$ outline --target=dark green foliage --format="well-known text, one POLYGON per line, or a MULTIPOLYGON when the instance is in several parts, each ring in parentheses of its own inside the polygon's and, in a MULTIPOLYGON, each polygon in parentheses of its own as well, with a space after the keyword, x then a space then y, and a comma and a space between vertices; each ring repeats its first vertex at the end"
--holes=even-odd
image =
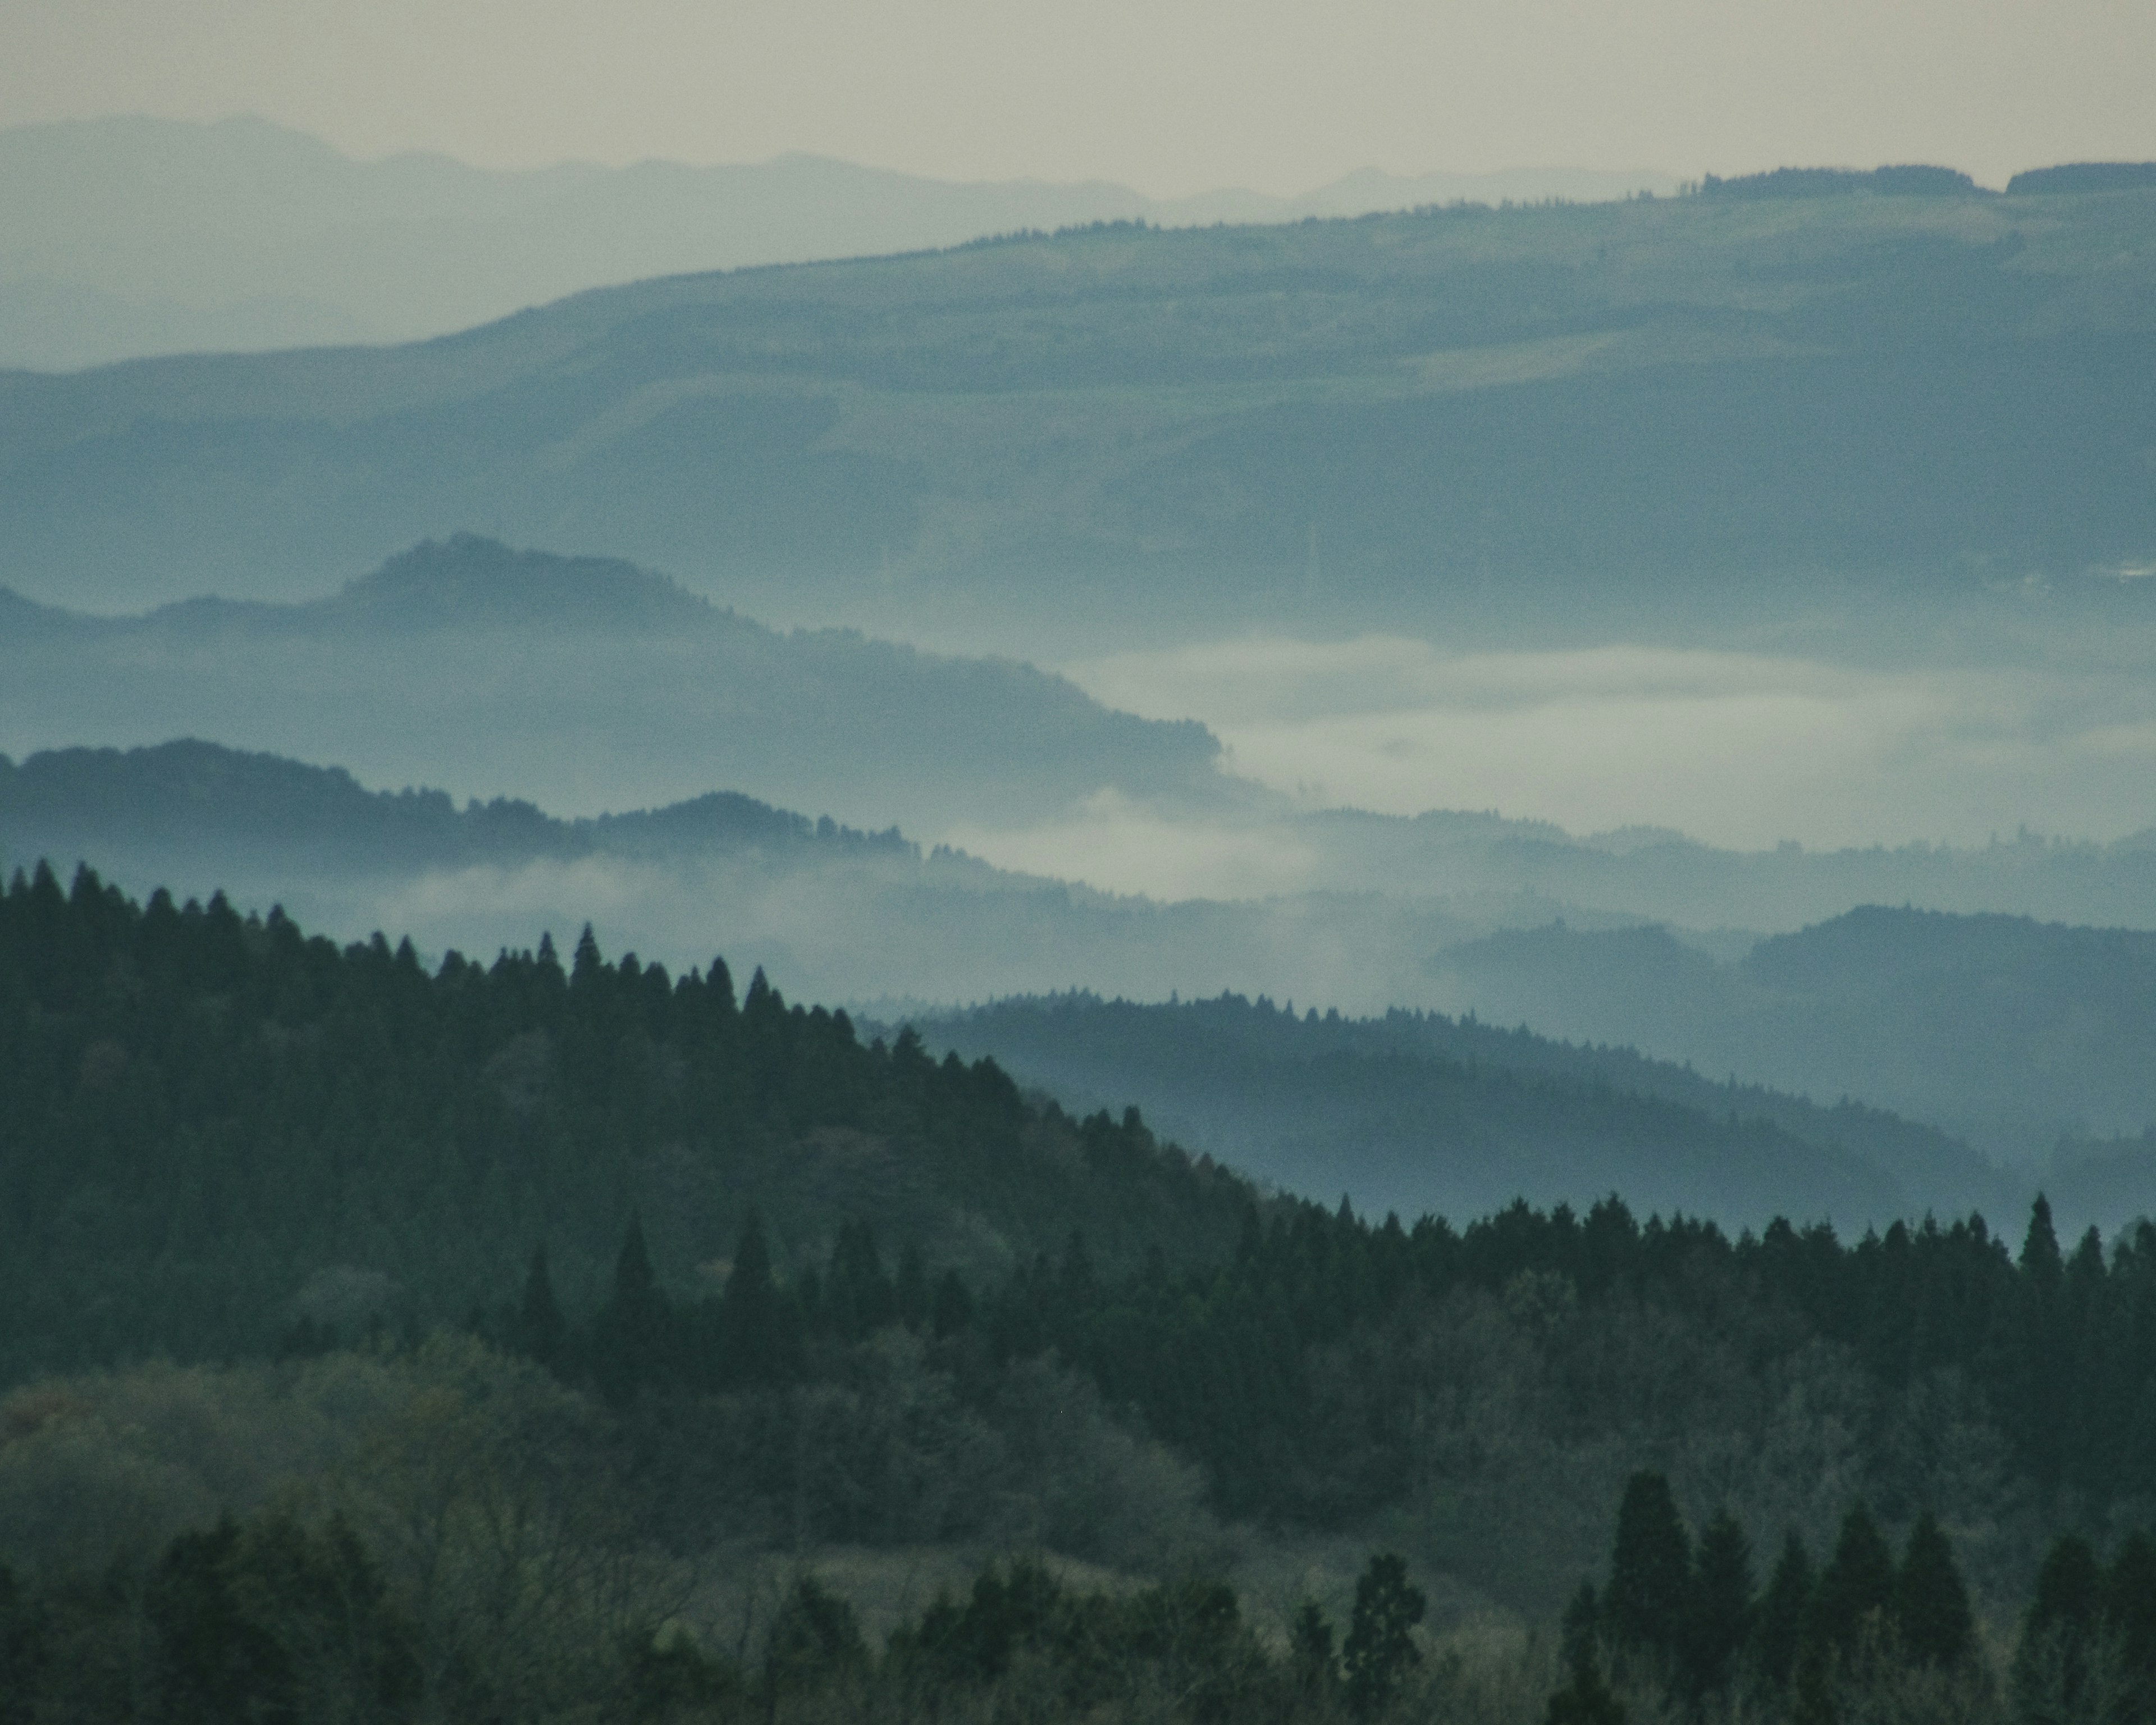
POLYGON ((0 1725, 30 1725, 35 1694, 43 1676, 46 1654, 44 1616, 40 1602, 25 1595, 11 1568, 0 1563, 0 1725))
POLYGON ((146 1612, 158 1635, 161 1655, 158 1687, 160 1713, 176 1725, 218 1725, 234 1719, 255 1719, 280 1724, 299 1718, 295 1674, 273 1634, 242 1607, 234 1574, 239 1540, 238 1527, 228 1520, 212 1533, 183 1534, 167 1550, 151 1579, 146 1612))
POLYGON ((1329 1694, 1340 1676, 1334 1627, 1319 1604, 1307 1600, 1298 1609, 1290 1628, 1290 1656, 1294 1683, 1298 1693, 1311 1698, 1329 1694))
MULTIPOLYGON (((547 943, 482 967, 451 952, 430 975, 408 947, 377 939, 340 950, 279 913, 244 918, 222 898, 179 906, 161 891, 138 908, 84 870, 68 890, 43 866, 0 893, 0 1285, 16 1321, 0 1338, 0 1379, 161 1352, 184 1359, 270 1351, 302 1316, 317 1332, 356 1323, 293 1309, 316 1276, 377 1276, 395 1291, 390 1318, 425 1327, 488 1306, 505 1340, 541 1351, 551 1325, 521 1334, 534 1242, 547 1242, 547 1290, 578 1319, 606 1303, 612 1394, 659 1368, 670 1282, 732 1245, 752 1206, 801 1253, 829 1237, 829 1185, 862 1168, 855 1199, 900 1239, 1034 1249, 1061 1239, 1077 1219, 1118 1269, 1159 1243, 1181 1264, 1226 1248, 1249 1193, 1241 1183, 1106 1118, 1089 1127, 1086 1156, 1060 1154, 1077 1123, 1031 1110, 993 1064, 928 1060, 915 1040, 863 1047, 844 1014, 789 1006, 762 980, 738 1009, 723 966, 678 978, 581 941, 570 976, 547 943), (643 1214, 642 1266, 620 1260, 629 1222, 643 1214)), ((855 1325, 883 1322, 895 1296, 857 1231, 842 1257, 855 1325)))
POLYGON ((1626 1725, 1627 1712, 1609 1687, 1596 1656, 1591 1655, 1570 1667, 1566 1682, 1551 1696, 1545 1715, 1546 1725, 1626 1725))
POLYGON ((721 1381, 752 1385, 765 1385, 790 1381, 800 1370, 801 1339, 798 1307, 783 1296, 776 1281, 760 1217, 752 1210, 737 1244, 718 1312, 721 1381))
MULTIPOLYGON (((954 1698, 991 1690, 1023 1665, 1067 1708, 1099 1709, 1147 1692, 1172 1697, 1175 1714, 1199 1721, 1233 1720, 1268 1676, 1267 1661, 1242 1621, 1235 1594, 1221 1584, 1196 1580, 1158 1585, 1120 1596, 1075 1594, 1039 1563, 1023 1560, 982 1572, 964 1604, 940 1596, 915 1626, 903 1626, 892 1638, 886 1664, 904 1672, 911 1693, 954 1698)), ((1291 1695, 1311 1699, 1300 1636, 1281 1676, 1291 1695)))
POLYGON ((1680 1650, 1686 1686, 1695 1696, 1725 1691, 1734 1674, 1738 1656, 1751 1635, 1755 1615, 1749 1540, 1732 1514, 1724 1509, 1710 1521, 1698 1541, 1691 1594, 1680 1650))
POLYGON ((517 1349, 551 1370, 562 1367, 567 1327, 554 1293, 544 1245, 535 1247, 518 1312, 515 1341, 517 1349))
POLYGON ((2010 1677, 2016 1710, 2026 1725, 2068 1725, 2085 1717, 2096 1680, 2103 1599, 2103 1578, 2095 1552, 2085 1539, 2070 1533, 2056 1543, 2039 1571, 2034 1596, 2024 1616, 2010 1677))
POLYGON ((626 1404, 645 1384, 678 1374, 676 1328, 670 1304, 658 1286, 639 1219, 633 1218, 617 1259, 611 1297, 594 1319, 591 1348, 592 1372, 604 1399, 617 1408, 626 1404))
POLYGON ((1823 1648, 1842 1658, 1854 1655, 1867 1638, 1876 1638, 1890 1630, 1897 1589, 1897 1568, 1893 1555, 1866 1506, 1860 1501, 1845 1514, 1831 1559, 1819 1576, 1807 1631, 1823 1648))
POLYGON ((418 1698, 419 1673, 408 1632, 388 1605, 381 1580, 357 1540, 341 1522, 315 1535, 289 1519, 274 1516, 244 1527, 228 1519, 210 1532, 183 1533, 172 1541, 149 1576, 145 1610, 157 1636, 157 1687, 161 1718, 175 1725, 225 1725, 234 1720, 296 1725, 319 1717, 333 1698, 354 1717, 394 1717, 418 1698))
POLYGON ((853 1609, 846 1601, 827 1590, 812 1574, 798 1579, 771 1627, 765 1658, 764 1681, 775 1692, 808 1682, 858 1671, 868 1664, 868 1651, 853 1609))
POLYGON ((1394 1553, 1374 1555, 1358 1580, 1349 1629, 1342 1647, 1342 1666, 1350 1710, 1363 1718, 1377 1713, 1389 1702, 1408 1670, 1420 1661, 1411 1632, 1425 1614, 1426 1596, 1408 1580, 1404 1560, 1394 1553))
POLYGON ((1612 1692, 1602 1669, 1599 1640, 1601 1610, 1593 1584, 1584 1583, 1568 1606, 1561 1627, 1561 1653, 1567 1679, 1550 1697, 1546 1713, 1546 1725, 1625 1725, 1626 1712, 1612 1692))
POLYGON ((1896 1584, 1893 1616, 1903 1653, 1914 1661, 1946 1669, 1962 1666, 1974 1655, 1975 1630, 1972 1608, 1949 1543, 1931 1511, 1922 1512, 1911 1532, 1896 1584))
POLYGON ((1691 1545, 1665 1476, 1657 1472, 1642 1471, 1629 1481, 1619 1510, 1609 1583, 1602 1596, 1601 1622, 1615 1645, 1673 1660, 1681 1656, 1694 1596, 1691 1545))
POLYGON ((2102 1589, 2102 1621, 2115 1657, 2127 1706, 2156 1718, 2156 1540, 2138 1531, 2123 1541, 2105 1576, 2102 1589))
POLYGON ((1812 1611, 1815 1583, 1810 1555, 1800 1537, 1793 1530, 1789 1532, 1772 1576, 1754 1615, 1752 1648, 1757 1668, 1763 1681, 1777 1690, 1791 1682, 1812 1611))

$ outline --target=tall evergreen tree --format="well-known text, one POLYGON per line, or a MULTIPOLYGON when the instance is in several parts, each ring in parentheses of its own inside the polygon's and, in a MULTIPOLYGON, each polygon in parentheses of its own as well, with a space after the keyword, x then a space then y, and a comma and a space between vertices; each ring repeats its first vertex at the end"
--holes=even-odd
POLYGON ((624 1406, 645 1385, 665 1373, 671 1363, 671 1309, 657 1282, 639 1219, 633 1215, 618 1257, 610 1298, 594 1322, 593 1373, 603 1396, 612 1406, 624 1406))
POLYGON ((776 1384, 795 1375, 800 1343, 790 1321, 793 1316, 778 1288, 760 1217, 752 1209, 745 1221, 720 1304, 720 1374, 723 1382, 776 1384))
POLYGON ((1811 1613, 1815 1582, 1810 1555, 1799 1533, 1790 1529, 1754 1617, 1752 1642, 1754 1663, 1762 1680, 1778 1690, 1787 1686, 1792 1679, 1811 1613))
POLYGON ((1360 1717, 1368 1717, 1381 1711, 1390 1700, 1404 1675, 1420 1658, 1412 1637, 1413 1627, 1421 1620, 1427 1607, 1424 1594, 1409 1581, 1404 1560, 1394 1553, 1374 1554, 1358 1580, 1349 1630, 1342 1648, 1342 1664, 1350 1707, 1360 1717))
POLYGON ((1612 1638, 1620 1646, 1679 1657, 1692 1595, 1691 1546, 1666 1476, 1656 1471, 1640 1471, 1630 1480, 1620 1506, 1609 1579, 1603 1596, 1603 1619, 1612 1638))
POLYGON ((1844 1657, 1855 1651, 1866 1635, 1891 1630, 1897 1577, 1894 1557, 1866 1506, 1860 1499, 1845 1515, 1832 1558, 1820 1575, 1814 1599, 1809 1632, 1822 1648, 1844 1657))
POLYGON ((517 1344, 522 1352, 540 1364, 557 1372, 563 1365, 567 1329, 552 1289, 547 1250, 543 1243, 534 1250, 518 1312, 517 1344))
POLYGON ((2102 1620, 2107 1640, 2118 1663, 2123 1708, 2133 1717, 2156 1720, 2156 1543, 2146 1532, 2136 1532, 2123 1541, 2102 1579, 2102 1620))
POLYGON ((1738 1656, 1750 1633, 1754 1608, 1750 1544, 1741 1526, 1726 1508, 1710 1520, 1698 1543, 1691 1598, 1681 1652, 1687 1687, 1695 1697, 1727 1689, 1738 1656))
POLYGON ((1920 1515, 1911 1533, 1896 1583, 1893 1616, 1903 1652, 1912 1660, 1937 1667, 1957 1667, 1969 1660, 1974 1651, 1974 1620, 1968 1594, 1954 1559, 1951 1543, 1928 1508, 1920 1515))
POLYGON ((2040 1570, 2034 1595, 2025 1615, 2010 1675, 2017 1710, 2032 1725, 2050 1725, 2052 1721, 2072 1722, 2081 1718, 2091 1698, 2092 1666, 2102 1603, 2102 1574, 2092 1548, 2078 1535, 2067 1535, 2056 1542, 2040 1570))

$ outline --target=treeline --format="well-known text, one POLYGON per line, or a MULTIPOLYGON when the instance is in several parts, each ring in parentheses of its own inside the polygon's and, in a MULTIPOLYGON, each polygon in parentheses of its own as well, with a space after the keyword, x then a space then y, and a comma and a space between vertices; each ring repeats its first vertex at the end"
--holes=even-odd
POLYGON ((90 1717, 162 1725, 578 1717, 704 1720, 1152 1717, 1187 1721, 1369 1719, 1389 1713, 1424 1659, 1412 1633, 1426 1606, 1397 1555, 1374 1557, 1361 1578, 1343 1640, 1320 1606, 1306 1602, 1283 1648, 1258 1634, 1231 1586, 1199 1579, 1116 1590, 1075 1586, 1037 1558, 988 1565, 962 1594, 944 1592, 874 1646, 850 1604, 808 1571, 800 1574, 733 1650, 649 1620, 649 1596, 621 1615, 610 1637, 592 1615, 569 1610, 552 1617, 558 1638, 542 1656, 519 1635, 511 1651, 490 1644, 470 1596, 444 1613, 438 1600, 401 1585, 341 1514, 312 1526, 277 1511, 177 1536, 125 1586, 72 1577, 33 1589, 0 1567, 0 1718, 90 1717))
POLYGON ((660 809, 572 819, 556 819, 522 798, 468 799, 462 808, 440 789, 366 790, 347 772, 190 739, 126 750, 84 747, 37 752, 18 763, 0 754, 0 822, 8 855, 30 846, 246 846, 253 854, 339 871, 521 863, 539 858, 744 850, 917 857, 919 850, 893 828, 875 834, 777 808, 738 793, 715 792, 660 809))
POLYGON ((819 1255, 849 1214, 875 1215, 891 1235, 975 1271, 1029 1256, 1078 1224, 1122 1265, 1156 1242, 1179 1262, 1225 1252, 1252 1194, 1245 1184, 1158 1143, 1136 1118, 1078 1124, 1027 1101, 992 1061, 931 1060, 915 1037, 863 1045, 844 1014, 788 1005, 758 974, 738 1001, 723 963, 676 978, 630 955, 608 963, 588 935, 565 965, 549 942, 482 964, 451 952, 430 974, 407 942, 334 946, 279 914, 244 918, 221 898, 177 906, 162 891, 139 907, 85 869, 65 891, 43 865, 0 895, 0 1378, 151 1354, 207 1359, 264 1352, 295 1322, 428 1326, 497 1296, 544 1240, 568 1299, 595 1306, 630 1216, 644 1216, 655 1258, 680 1277, 725 1256, 751 1209, 761 1214, 781 1260, 819 1255))
POLYGON ((1603 1589, 1584 1583, 1565 1614, 1562 1643, 1565 1680, 1550 1702, 1548 1725, 1616 1725, 1625 1715, 1614 1688, 1657 1696, 1689 1716, 1789 1718, 1815 1725, 1862 1718, 2016 1719, 2028 1725, 2124 1725, 2156 1717, 2156 1542, 2140 1531, 2124 1538, 2107 1567, 2080 1536, 2061 1538, 2043 1564, 2003 1673, 1994 1666, 1948 1534, 1928 1510, 1917 1517, 1899 1557, 1861 1500, 1847 1511, 1829 1560, 1819 1568, 1798 1533, 1788 1534, 1763 1589, 1756 1584, 1753 1548, 1743 1526, 1723 1510, 1692 1538, 1662 1475, 1643 1471, 1629 1482, 1617 1515, 1611 1560, 1603 1589))
MULTIPOLYGON (((1332 1522, 1403 1497, 1413 1479, 1419 1384, 1378 1363, 1402 1346, 1403 1327, 1463 1294, 1536 1294, 1553 1324, 1586 1332, 1591 1315, 1656 1313, 1786 1354, 1818 1340, 1839 1345, 1891 1397, 1948 1373, 1976 1389, 2027 1482, 2091 1507, 2156 1497, 2156 1229, 2144 1224, 2107 1254, 2093 1230, 2064 1255, 2040 1198, 2017 1256, 1977 1218, 1949 1225, 1895 1226, 1845 1247, 1824 1226, 1798 1230, 1784 1221, 1733 1240, 1709 1224, 1635 1219, 1620 1200, 1541 1214, 1522 1204, 1457 1231, 1440 1218, 1378 1223, 1307 1204, 1245 1209, 1241 1237, 1227 1261, 1173 1271, 1158 1248, 1131 1274, 1101 1275, 1081 1233, 984 1287, 907 1248, 891 1275, 867 1223, 841 1228, 826 1271, 810 1266, 787 1289, 775 1281, 760 1225, 751 1221, 721 1295, 678 1309, 658 1287, 640 1227, 623 1245, 610 1297, 572 1337, 538 1255, 518 1303, 505 1301, 481 1324, 495 1339, 557 1366, 570 1361, 617 1406, 644 1387, 693 1394, 801 1380, 814 1371, 810 1340, 853 1343, 899 1325, 998 1367, 1052 1354, 1088 1372, 1111 1404, 1135 1410, 1147 1429, 1204 1463, 1224 1512, 1332 1522)), ((1568 1398, 1573 1419, 1618 1424, 1627 1390, 1579 1385, 1568 1398)), ((1098 1116, 1083 1132, 1105 1141, 1118 1130, 1098 1116)))
MULTIPOLYGON (((1635 1474, 1622 1494, 1603 1585, 1582 1584, 1555 1637, 1428 1628, 1428 1600, 1396 1553, 1369 1557, 1342 1625, 1307 1596, 1270 1623, 1214 1574, 1102 1586, 1035 1556, 993 1562, 872 1635, 848 1598, 809 1565, 774 1581, 730 1627, 696 1601, 705 1577, 632 1552, 604 1520, 560 1516, 576 1481, 529 1491, 530 1425, 477 1414, 504 1429, 447 1466, 392 1441, 388 1468, 370 1461, 299 1511, 283 1504, 178 1533, 108 1563, 0 1568, 0 1717, 223 1725, 224 1721, 764 1720, 1156 1719, 1163 1722, 1438 1720, 1471 1725, 1622 1725, 1633 1719, 1804 1725, 2136 1725, 2156 1715, 2156 1542, 2131 1533, 2106 1561, 2076 1536, 2056 1543, 2012 1630, 1979 1623, 1948 1533, 1927 1512, 1897 1549, 1861 1501, 1851 1506, 1823 1565, 1791 1533, 1762 1587, 1743 1525, 1720 1512, 1694 1538, 1659 1473, 1635 1474)), ((444 1416, 456 1391, 435 1389, 417 1435, 457 1448, 486 1397, 444 1416)), ((490 1390, 535 1411, 513 1380, 491 1373, 490 1390)))

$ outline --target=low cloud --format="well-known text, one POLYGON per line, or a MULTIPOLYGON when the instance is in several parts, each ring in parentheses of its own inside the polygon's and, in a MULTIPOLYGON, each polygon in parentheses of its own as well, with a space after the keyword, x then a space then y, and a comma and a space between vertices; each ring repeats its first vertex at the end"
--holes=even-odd
POLYGON ((1117 656, 1070 667, 1069 675, 1102 701, 1150 716, 1203 718, 1229 745, 1231 769, 1312 807, 1348 804, 1398 814, 1437 808, 1491 809, 1585 832, 1641 824, 1674 828, 1716 844, 1755 850, 1791 838, 1816 848, 1931 839, 1972 844, 2021 827, 2102 839, 2156 824, 2156 690, 2103 669, 1935 669, 1882 672, 1781 656, 1616 646, 1563 652, 1449 655, 1419 639, 1375 635, 1331 644, 1264 638, 1117 656))

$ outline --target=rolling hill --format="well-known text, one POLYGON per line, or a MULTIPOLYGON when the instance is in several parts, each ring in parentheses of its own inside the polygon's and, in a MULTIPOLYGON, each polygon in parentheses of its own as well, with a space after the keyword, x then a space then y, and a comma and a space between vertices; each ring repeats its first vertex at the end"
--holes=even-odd
POLYGON ((203 591, 290 599, 353 575, 417 539, 467 529, 654 562, 776 615, 1007 616, 1129 633, 1237 619, 1548 618, 1558 595, 1569 627, 1623 618, 1789 615, 1865 596, 2051 592, 2132 610, 2156 547, 2146 452, 2156 444, 2156 191, 1690 198, 1494 211, 1477 206, 1285 226, 1163 230, 1126 223, 895 258, 670 278, 590 292, 456 336, 403 347, 143 361, 75 375, 0 377, 0 560, 17 590, 38 600, 112 608, 203 591))
POLYGON ((1857 1104, 1826 1107, 1754 1086, 1719 1085, 1686 1068, 1623 1050, 1567 1044, 1462 1018, 1400 1011, 1363 1020, 1238 997, 1152 1005, 1069 995, 998 1001, 964 1012, 911 1019, 931 1045, 985 1056, 1081 1108, 1125 1096, 1178 1141, 1293 1192, 1322 1199, 1342 1194, 1369 1213, 1481 1214, 1519 1198, 1583 1207, 1614 1191, 1644 1209, 1705 1216, 1734 1230, 1780 1214, 1826 1219, 1851 1231, 1922 1214, 2014 1215, 2027 1200, 2020 1184, 1942 1132, 1857 1104))
POLYGON ((2145 1054, 2156 1028, 2156 935, 2142 930, 2072 927, 1995 914, 1964 916, 1867 905, 1816 925, 1762 941, 1732 963, 1719 963, 1658 928, 1589 932, 1561 926, 1498 932, 1437 955, 1432 964, 1444 999, 1567 1037, 1624 1040, 1654 1054, 1816 1096, 1853 1095, 1939 1124, 2000 1158, 2036 1166, 2060 1140, 2138 1133, 2156 1120, 2156 1091, 2145 1054))
POLYGON ((112 117, 0 129, 0 365, 59 370, 146 354, 426 338, 590 287, 670 273, 921 249, 993 234, 1112 218, 1181 223, 1286 220, 1450 201, 1610 198, 1676 188, 1670 176, 1557 169, 1404 178, 1367 169, 1297 199, 1229 191, 1164 202, 1108 183, 953 183, 796 153, 760 163, 707 167, 651 160, 619 168, 576 162, 531 171, 490 171, 429 152, 356 162, 311 136, 247 116, 208 124, 140 116, 112 117))
POLYGON ((1219 746, 1199 725, 1148 721, 1102 707, 1066 681, 1013 661, 944 658, 843 631, 783 634, 714 606, 664 578, 617 560, 555 558, 465 535, 408 550, 329 596, 293 605, 198 599, 129 618, 96 618, 12 600, 0 635, 0 739, 11 752, 80 744, 136 745, 184 735, 337 759, 374 782, 449 783, 476 793, 514 783, 559 808, 590 811, 672 803, 726 783, 777 803, 832 810, 857 823, 934 827, 958 815, 1025 819, 1111 788, 1133 798, 1175 793, 1202 802, 1228 788, 1214 765, 1219 746))

